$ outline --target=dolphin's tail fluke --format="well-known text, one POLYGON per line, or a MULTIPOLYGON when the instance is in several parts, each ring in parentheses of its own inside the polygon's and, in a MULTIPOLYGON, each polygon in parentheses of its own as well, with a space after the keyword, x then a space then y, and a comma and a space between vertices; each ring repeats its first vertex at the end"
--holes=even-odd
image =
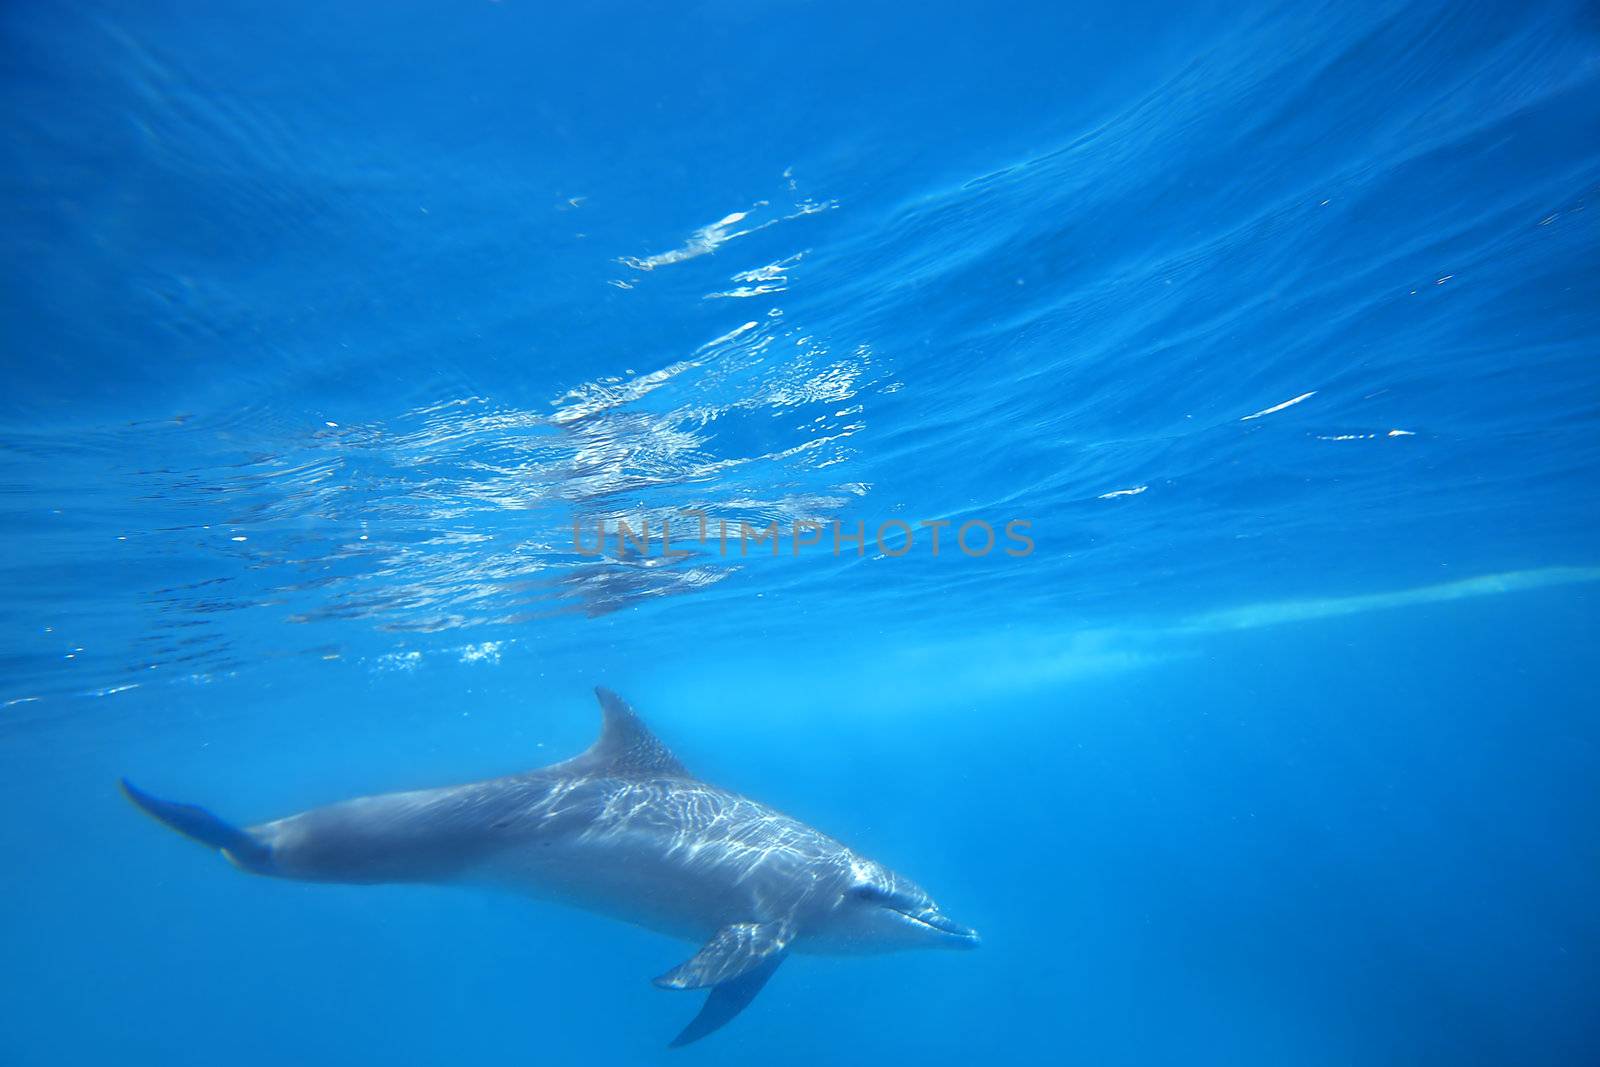
POLYGON ((251 873, 267 873, 271 863, 271 849, 244 829, 229 824, 205 809, 198 806, 163 800, 142 791, 124 778, 119 785, 129 801, 152 818, 183 835, 221 852, 230 862, 251 873))

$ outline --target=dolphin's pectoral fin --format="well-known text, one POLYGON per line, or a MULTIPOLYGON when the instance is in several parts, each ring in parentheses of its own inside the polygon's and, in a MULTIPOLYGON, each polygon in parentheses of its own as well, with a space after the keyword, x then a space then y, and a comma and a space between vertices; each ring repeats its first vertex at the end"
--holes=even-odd
POLYGON ((722 985, 758 967, 768 959, 783 952, 792 937, 791 931, 785 923, 733 923, 720 929, 693 958, 653 980, 657 986, 670 989, 691 989, 722 985))
POLYGON ((270 850, 246 830, 231 825, 200 806, 163 800, 142 791, 123 778, 120 782, 122 793, 139 809, 175 831, 218 851, 240 868, 253 873, 264 873, 271 859, 270 850))
POLYGON ((725 1025, 749 1004, 780 964, 793 934, 792 928, 782 923, 738 923, 723 927, 689 960, 654 980, 656 985, 670 989, 712 988, 700 1012, 670 1046, 679 1047, 700 1039, 725 1025))
POLYGON ((785 958, 786 953, 781 951, 765 958, 753 968, 730 980, 714 986, 698 1014, 668 1046, 672 1048, 682 1047, 698 1040, 721 1028, 741 1012, 754 998, 785 958))

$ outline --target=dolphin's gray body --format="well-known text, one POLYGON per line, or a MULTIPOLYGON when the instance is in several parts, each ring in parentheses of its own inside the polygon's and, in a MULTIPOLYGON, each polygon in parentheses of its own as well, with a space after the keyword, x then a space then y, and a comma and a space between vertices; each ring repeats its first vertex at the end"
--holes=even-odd
POLYGON ((920 887, 813 829, 756 802, 693 778, 619 697, 601 688, 602 732, 592 747, 575 758, 527 773, 458 786, 353 799, 241 830, 199 808, 161 800, 123 783, 130 801, 169 827, 223 852, 235 865, 253 873, 300 880, 363 884, 405 882, 492 885, 565 902, 702 944, 698 954, 654 980, 662 988, 712 990, 701 1011, 672 1044, 693 1042, 725 1024, 749 1003, 789 952, 877 952, 919 947, 975 947, 977 934, 945 917, 920 887))

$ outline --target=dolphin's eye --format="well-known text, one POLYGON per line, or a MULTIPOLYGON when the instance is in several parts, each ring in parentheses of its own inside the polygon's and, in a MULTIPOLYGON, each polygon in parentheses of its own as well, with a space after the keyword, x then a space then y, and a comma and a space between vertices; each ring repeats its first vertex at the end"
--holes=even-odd
POLYGON ((876 886, 870 885, 860 885, 852 889, 852 895, 859 899, 867 901, 880 901, 886 898, 887 894, 876 886))

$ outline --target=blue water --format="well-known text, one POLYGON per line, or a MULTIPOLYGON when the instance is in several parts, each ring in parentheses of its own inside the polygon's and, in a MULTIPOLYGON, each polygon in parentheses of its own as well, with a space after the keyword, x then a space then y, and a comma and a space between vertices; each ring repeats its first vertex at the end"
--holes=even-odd
POLYGON ((290 4, 8 4, 0 12, 0 141, 6 162, 0 493, 0 1063, 17 1064, 873 1063, 1566 1064, 1592 1061, 1600 1044, 1600 729, 1593 657, 1600 631, 1600 20, 1591 4, 847 4, 290 4), (985 938, 981 952, 794 959, 728 1029, 683 1052, 664 1050, 699 1000, 649 985, 693 946, 556 906, 447 888, 318 886, 248 877, 138 815, 116 793, 117 776, 251 823, 343 797, 505 774, 572 755, 594 736, 593 684, 624 692, 693 771, 804 819, 914 878, 985 938), (682 557, 614 551, 617 520, 671 527, 682 557), (965 523, 997 531, 985 556, 951 547, 965 523), (784 530, 780 544, 737 547, 739 523, 784 530), (595 520, 611 532, 604 555, 584 555, 595 520), (818 546, 793 547, 795 523, 817 524, 818 546))

